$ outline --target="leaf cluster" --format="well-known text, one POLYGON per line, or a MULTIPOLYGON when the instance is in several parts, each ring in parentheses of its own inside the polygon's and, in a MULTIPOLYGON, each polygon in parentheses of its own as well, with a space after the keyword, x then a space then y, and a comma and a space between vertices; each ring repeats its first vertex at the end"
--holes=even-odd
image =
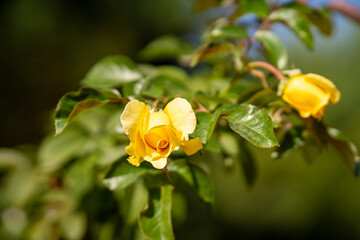
POLYGON ((55 135, 45 138, 39 148, 28 156, 14 150, 0 149, 0 195, 5 197, 0 200, 0 208, 11 203, 9 221, 21 221, 28 216, 29 220, 17 229, 5 227, 12 237, 35 239, 80 239, 90 236, 95 239, 112 239, 116 236, 126 239, 174 239, 172 221, 177 222, 175 211, 186 212, 186 199, 175 207, 183 206, 181 210, 172 208, 176 201, 175 194, 182 193, 181 188, 190 190, 205 204, 215 204, 215 191, 207 162, 212 159, 220 159, 225 171, 233 168, 235 161, 242 167, 245 182, 251 187, 255 183, 258 172, 253 153, 253 145, 260 151, 265 148, 270 149, 272 158, 276 159, 287 156, 295 151, 301 151, 306 161, 311 163, 322 148, 332 145, 356 176, 359 171, 359 157, 355 146, 336 129, 326 127, 325 123, 312 118, 302 119, 295 110, 285 103, 277 92, 297 70, 289 68, 290 64, 286 47, 273 30, 275 24, 284 24, 309 48, 313 48, 312 26, 328 37, 332 33, 331 7, 318 8, 304 4, 293 2, 281 5, 271 4, 264 0, 215 1, 197 0, 194 8, 201 10, 211 7, 227 10, 229 14, 216 18, 207 25, 196 48, 175 36, 162 36, 149 43, 139 54, 139 59, 146 63, 137 63, 125 56, 119 55, 108 56, 95 64, 84 77, 80 90, 66 94, 61 98, 55 111, 55 135), (180 151, 172 154, 168 166, 162 171, 154 168, 145 161, 137 168, 127 162, 125 148, 129 141, 122 128, 119 118, 127 102, 137 98, 155 108, 161 108, 177 95, 186 98, 195 109, 198 125, 191 138, 199 137, 204 147, 200 153, 189 157, 180 151), (174 61, 175 65, 157 65, 151 64, 163 59, 174 61), (17 189, 18 194, 12 194, 12 189, 17 189), (253 17, 251 21, 246 20, 249 15, 253 17), (36 181, 28 181, 32 177, 36 181))

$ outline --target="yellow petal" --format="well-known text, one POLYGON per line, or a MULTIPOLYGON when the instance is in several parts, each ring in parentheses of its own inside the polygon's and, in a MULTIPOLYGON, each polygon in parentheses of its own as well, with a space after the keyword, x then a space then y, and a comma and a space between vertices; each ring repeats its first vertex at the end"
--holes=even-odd
POLYGON ((128 159, 129 162, 134 165, 137 166, 142 162, 142 158, 144 157, 146 153, 145 150, 145 146, 141 139, 139 133, 134 141, 131 141, 129 145, 125 148, 126 153, 131 156, 128 159))
POLYGON ((182 142, 181 145, 182 148, 187 155, 191 155, 195 153, 203 148, 200 138, 196 138, 186 141, 182 142))
POLYGON ((305 76, 307 80, 307 81, 311 82, 321 88, 325 92, 331 93, 330 94, 330 99, 333 103, 337 103, 339 101, 341 93, 340 95, 340 93, 336 87, 331 81, 320 75, 310 73, 305 76))
POLYGON ((144 121, 145 116, 149 114, 149 110, 147 105, 144 103, 137 100, 132 100, 126 105, 124 110, 120 118, 122 124, 124 129, 124 132, 127 134, 131 141, 134 141, 137 135, 137 133, 144 121))
POLYGON ((128 161, 128 162, 137 167, 139 167, 139 166, 141 162, 141 158, 138 156, 131 156, 127 159, 128 161))
POLYGON ((136 141, 135 139, 135 144, 134 149, 135 147, 134 155, 135 155, 139 156, 143 158, 146 154, 146 150, 145 145, 143 141, 140 136, 140 134, 137 134, 136 141))
POLYGON ((159 127, 161 128, 157 128, 153 129, 147 133, 146 132, 145 139, 146 143, 150 146, 155 149, 161 148, 165 148, 169 143, 169 138, 166 129, 163 127, 159 127))
POLYGON ((171 151, 176 150, 177 150, 180 144, 179 138, 176 134, 173 128, 169 127, 166 128, 168 135, 171 146, 171 151))
POLYGON ((157 127, 166 126, 170 125, 170 120, 168 116, 168 115, 163 112, 152 112, 151 114, 150 112, 149 124, 147 129, 148 131, 152 129, 153 128, 157 127))
POLYGON ((136 154, 135 153, 134 143, 130 142, 131 143, 127 146, 125 148, 126 153, 131 156, 136 154))
POLYGON ((154 167, 158 169, 162 169, 166 166, 167 162, 167 158, 161 158, 161 159, 154 161, 150 161, 150 162, 153 166, 154 167))
POLYGON ((189 102, 186 100, 182 98, 176 98, 169 103, 168 103, 164 110, 164 112, 168 115, 175 130, 180 131, 182 132, 182 136, 186 138, 189 134, 193 133, 196 127, 196 117, 194 112, 189 102))
POLYGON ((322 109, 322 113, 324 108, 328 103, 330 97, 330 93, 324 91, 316 85, 306 80, 305 75, 299 75, 294 77, 289 81, 285 87, 282 98, 288 103, 293 106, 297 110, 298 110, 300 115, 304 118, 310 117, 310 115, 316 116, 318 119, 320 115, 318 112, 322 109))

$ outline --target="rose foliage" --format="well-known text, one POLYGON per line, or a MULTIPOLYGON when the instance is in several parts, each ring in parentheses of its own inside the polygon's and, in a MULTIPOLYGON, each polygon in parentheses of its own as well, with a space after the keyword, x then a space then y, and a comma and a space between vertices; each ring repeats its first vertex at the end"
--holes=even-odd
MULTIPOLYGON (((252 150, 270 152, 273 158, 287 157, 294 151, 307 152, 316 143, 319 151, 331 145, 354 174, 358 173, 359 158, 355 146, 337 130, 326 126, 323 117, 330 102, 337 103, 340 99, 340 92, 330 79, 313 73, 303 73, 289 62, 287 50, 280 39, 273 31, 273 24, 282 24, 291 30, 310 50, 313 46, 312 25, 327 37, 332 34, 332 6, 315 7, 295 1, 268 4, 265 0, 199 1, 194 2, 197 11, 205 11, 209 8, 215 8, 226 14, 217 17, 208 22, 196 46, 174 36, 163 36, 149 43, 139 54, 138 64, 126 56, 116 55, 103 58, 91 68, 82 81, 80 90, 65 94, 60 100, 55 111, 55 136, 50 136, 42 142, 34 164, 30 164, 27 156, 14 150, 2 150, 1 155, 10 157, 16 160, 0 163, 0 167, 6 170, 9 178, 25 197, 12 199, 7 191, 12 187, 1 188, 2 204, 13 202, 15 207, 7 209, 13 218, 31 220, 15 228, 5 228, 13 237, 36 239, 115 239, 174 239, 173 222, 177 221, 175 212, 180 208, 179 194, 190 189, 206 205, 216 204, 212 179, 213 171, 223 171, 229 165, 227 159, 239 159, 247 164, 242 165, 246 183, 252 185, 256 180, 256 169, 246 166, 254 166, 252 150), (207 162, 215 156, 221 156, 224 169, 209 169, 207 162), (151 65, 168 59, 173 65, 151 65), (32 212, 26 211, 30 205, 34 207, 32 212), (245 20, 250 15, 254 17, 252 21, 245 20), (36 181, 26 181, 31 177, 36 181)), ((316 156, 312 154, 304 154, 306 162, 312 162, 316 156)))

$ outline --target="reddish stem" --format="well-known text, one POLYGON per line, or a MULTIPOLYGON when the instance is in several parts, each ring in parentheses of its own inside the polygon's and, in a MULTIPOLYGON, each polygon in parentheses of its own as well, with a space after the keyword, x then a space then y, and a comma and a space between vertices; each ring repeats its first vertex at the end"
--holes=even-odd
POLYGON ((281 81, 286 79, 285 77, 277 68, 270 64, 266 62, 260 61, 253 61, 255 62, 251 62, 247 65, 249 69, 250 68, 262 68, 268 70, 270 72, 277 78, 281 81))

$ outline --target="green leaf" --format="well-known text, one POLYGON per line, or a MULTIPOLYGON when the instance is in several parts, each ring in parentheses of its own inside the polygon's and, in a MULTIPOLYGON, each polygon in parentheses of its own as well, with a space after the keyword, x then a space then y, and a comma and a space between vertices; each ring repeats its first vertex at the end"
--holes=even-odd
POLYGON ((52 136, 45 139, 41 144, 38 157, 41 168, 50 171, 56 170, 62 167, 65 163, 69 161, 73 158, 79 156, 82 152, 85 144, 87 140, 87 137, 84 133, 77 129, 69 129, 69 131, 65 131, 63 134, 56 136, 52 136))
POLYGON ((331 13, 330 9, 326 8, 317 8, 315 9, 310 6, 303 4, 295 3, 295 2, 282 6, 288 8, 295 9, 301 12, 308 18, 311 23, 315 26, 324 34, 328 36, 332 34, 333 28, 331 20, 331 13))
POLYGON ((268 148, 278 146, 278 143, 275 137, 273 129, 272 122, 266 111, 255 106, 246 104, 241 104, 236 110, 232 111, 230 115, 227 118, 227 119, 232 130, 240 135, 253 144, 258 147, 264 148, 268 148))
POLYGON ((103 105, 108 101, 101 93, 94 89, 90 88, 83 88, 76 92, 71 92, 63 96, 60 100, 55 111, 55 127, 56 135, 60 134, 67 126, 72 120, 80 114, 86 111, 103 105))
POLYGON ((124 157, 119 162, 115 163, 111 168, 109 172, 103 181, 103 183, 108 189, 112 190, 125 188, 139 179, 143 177, 147 174, 154 174, 162 172, 155 169, 146 162, 142 163, 140 167, 136 167, 127 162, 124 157))
POLYGON ((195 131, 192 135, 193 138, 199 137, 201 141, 204 145, 206 145, 212 135, 213 132, 219 117, 220 117, 221 111, 216 111, 212 114, 213 113, 200 112, 196 113, 198 124, 195 131))
POLYGON ((329 138, 329 142, 333 148, 337 151, 344 161, 348 166, 354 173, 357 176, 359 176, 360 158, 358 154, 358 151, 355 145, 350 141, 338 130, 333 128, 329 128, 328 130, 329 138))
POLYGON ((282 140, 281 141, 280 147, 274 152, 271 155, 272 158, 277 159, 282 158, 280 157, 286 156, 295 150, 300 148, 304 146, 305 144, 303 134, 304 130, 304 126, 295 126, 286 132, 282 140))
POLYGON ((278 98, 276 95, 268 91, 268 89, 264 89, 262 90, 261 90, 256 93, 245 102, 248 104, 250 104, 255 105, 260 107, 265 106, 269 103, 277 100, 278 98))
POLYGON ((261 43, 265 49, 266 55, 269 61, 279 69, 284 69, 287 67, 288 61, 288 54, 286 48, 279 38, 272 32, 268 30, 260 30, 262 31, 258 31, 255 35, 255 39, 261 43))
POLYGON ((64 183, 67 187, 69 192, 74 199, 81 199, 90 189, 94 187, 95 179, 95 173, 94 166, 97 159, 97 155, 91 155, 81 159, 76 159, 78 160, 69 166, 63 176, 64 183))
POLYGON ((169 240, 174 239, 174 236, 172 228, 171 213, 172 195, 173 187, 170 185, 162 185, 161 189, 157 188, 153 188, 149 189, 149 201, 148 205, 145 209, 140 215, 139 220, 139 226, 141 231, 148 239, 155 240, 169 240))
POLYGON ((220 54, 221 54, 232 51, 234 48, 235 47, 231 44, 227 43, 225 44, 208 44, 201 47, 197 49, 193 56, 191 61, 190 66, 193 67, 199 62, 202 60, 215 55, 220 54))
POLYGON ((85 214, 80 212, 78 213, 74 212, 76 213, 69 213, 65 215, 61 216, 60 223, 60 227, 66 239, 83 239, 86 232, 87 221, 86 216, 85 214))
POLYGON ((119 55, 115 55, 113 56, 109 56, 104 58, 94 65, 86 75, 82 82, 83 85, 96 88, 106 88, 119 87, 125 83, 135 81, 141 79, 141 73, 139 72, 135 63, 127 57, 119 55))
POLYGON ((248 36, 247 32, 245 28, 233 25, 228 25, 218 28, 217 28, 211 31, 211 37, 216 39, 217 38, 247 38, 248 36))
POLYGON ((183 54, 191 52, 191 46, 187 43, 183 41, 175 36, 171 35, 165 35, 157 38, 152 41, 147 45, 145 47, 139 54, 139 58, 146 62, 153 61, 173 59, 177 59, 183 54))
POLYGON ((26 155, 21 152, 14 149, 8 148, 0 148, 0 170, 5 169, 27 169, 31 167, 31 162, 26 155))
POLYGON ((311 33, 308 19, 300 12, 296 10, 292 9, 284 8, 283 8, 275 10, 267 17, 273 22, 275 22, 279 21, 285 24, 296 33, 299 38, 306 44, 309 49, 312 49, 313 43, 312 33, 311 33))
POLYGON ((208 175, 203 169, 196 165, 189 162, 184 159, 179 159, 169 163, 167 167, 171 173, 175 173, 182 177, 190 186, 192 186, 202 200, 208 203, 214 203, 214 190, 213 185, 208 175))
POLYGON ((187 85, 187 80, 189 77, 187 73, 182 69, 178 67, 174 66, 163 65, 156 68, 148 79, 144 82, 140 81, 133 87, 137 90, 134 93, 144 95, 151 96, 155 98, 159 98, 164 95, 170 96, 175 95, 179 95, 186 96, 186 94, 189 94, 189 89, 187 85))
POLYGON ((249 13, 253 13, 257 15, 262 18, 265 18, 267 15, 269 11, 269 7, 265 0, 241 0, 239 4, 237 9, 235 13, 235 17, 238 17, 244 14, 249 13))
POLYGON ((130 186, 124 189, 123 193, 123 197, 120 202, 121 211, 123 214, 123 218, 127 226, 128 225, 132 225, 136 223, 139 215, 142 210, 143 210, 147 203, 148 195, 148 190, 145 186, 143 181, 137 181, 137 182, 130 186))
POLYGON ((113 88, 107 88, 109 89, 104 89, 99 91, 102 95, 108 99, 120 99, 122 97, 121 94, 117 89, 113 88))

